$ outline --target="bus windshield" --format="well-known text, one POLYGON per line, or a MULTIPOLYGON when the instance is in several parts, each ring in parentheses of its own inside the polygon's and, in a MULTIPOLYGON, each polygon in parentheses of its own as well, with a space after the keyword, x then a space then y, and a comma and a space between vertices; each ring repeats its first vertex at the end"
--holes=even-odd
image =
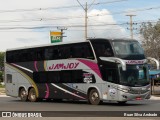
POLYGON ((112 44, 113 42, 113 47, 115 51, 116 54, 119 55, 131 55, 144 54, 143 50, 139 43, 135 41, 113 41, 112 44))
POLYGON ((122 67, 118 68, 120 69, 120 74, 121 78, 120 80, 120 84, 128 86, 137 87, 147 85, 149 84, 148 76, 148 72, 147 72, 148 70, 147 65, 129 65, 131 66, 127 66, 127 70, 125 71, 122 70, 122 67))

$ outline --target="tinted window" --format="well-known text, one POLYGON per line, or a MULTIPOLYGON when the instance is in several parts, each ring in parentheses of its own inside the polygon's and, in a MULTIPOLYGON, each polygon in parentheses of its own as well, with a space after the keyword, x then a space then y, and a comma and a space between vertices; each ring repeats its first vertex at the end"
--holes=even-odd
POLYGON ((73 58, 83 58, 94 59, 94 56, 91 48, 89 44, 90 43, 80 43, 78 44, 72 44, 71 49, 72 54, 71 52, 71 54, 73 58))
POLYGON ((36 48, 23 49, 21 50, 7 51, 6 56, 7 54, 6 60, 11 63, 12 62, 19 62, 34 61, 51 60, 61 59, 74 58, 83 58, 94 59, 93 53, 91 48, 88 42, 83 42, 85 43, 80 43, 70 44, 62 45, 52 46, 36 48))
POLYGON ((59 83, 60 81, 60 75, 59 71, 53 71, 55 72, 49 71, 47 73, 47 80, 48 78, 47 82, 50 83, 59 83))
POLYGON ((8 83, 12 83, 12 75, 11 74, 7 74, 6 76, 7 80, 6 82, 8 83))
POLYGON ((34 72, 33 74, 33 78, 36 83, 47 83, 47 72, 34 72))
POLYGON ((117 66, 115 66, 111 64, 112 65, 108 64, 104 64, 102 68, 101 69, 102 76, 104 81, 106 81, 114 83, 118 83, 119 81, 118 82, 119 78, 119 75, 117 66))
POLYGON ((71 81, 72 77, 72 71, 68 71, 70 70, 66 71, 61 71, 61 77, 60 81, 63 83, 72 83, 72 79, 71 81))
POLYGON ((72 71, 72 82, 75 83, 83 83, 83 79, 82 70, 75 70, 77 71, 72 71))
POLYGON ((112 57, 113 55, 113 51, 111 46, 109 42, 107 41, 103 41, 101 42, 92 42, 96 55, 98 58, 101 57, 112 57))
POLYGON ((73 70, 75 71, 69 70, 65 70, 63 71, 55 71, 39 72, 34 72, 33 74, 33 78, 36 83, 83 83, 83 79, 82 70, 73 70))
POLYGON ((61 59, 65 59, 73 57, 71 55, 71 49, 70 45, 62 45, 64 46, 59 46, 59 58, 61 59))

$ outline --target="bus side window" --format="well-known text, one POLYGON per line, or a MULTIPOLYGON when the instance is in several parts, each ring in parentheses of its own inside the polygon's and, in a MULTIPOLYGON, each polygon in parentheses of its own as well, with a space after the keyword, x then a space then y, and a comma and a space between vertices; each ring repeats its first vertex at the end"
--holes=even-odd
POLYGON ((6 53, 6 60, 9 64, 10 63, 13 61, 13 57, 12 52, 8 51, 6 53))
POLYGON ((109 82, 113 82, 113 70, 110 70, 106 71, 106 80, 109 82))
POLYGON ((53 59, 52 57, 53 61, 55 59, 59 59, 59 52, 58 48, 56 49, 54 49, 53 52, 53 59))
POLYGON ((60 76, 59 71, 48 71, 47 74, 47 83, 59 83, 60 81, 60 76))
POLYGON ((118 73, 116 72, 119 72, 115 69, 105 69, 103 72, 103 73, 105 76, 104 75, 104 80, 109 82, 116 83, 117 83, 117 77, 118 73))
POLYGON ((60 79, 61 83, 72 83, 71 78, 72 80, 71 75, 71 71, 67 70, 64 70, 60 72, 60 76, 61 78, 60 79))
POLYGON ((10 74, 6 74, 7 81, 6 82, 8 83, 12 83, 12 75, 10 74))
POLYGON ((33 78, 36 83, 46 83, 47 79, 47 72, 34 72, 33 74, 33 78))
POLYGON ((59 46, 59 55, 60 59, 66 59, 71 57, 71 51, 70 46, 59 46))
POLYGON ((94 56, 91 48, 89 44, 90 43, 85 43, 83 47, 82 46, 83 58, 94 59, 94 56))
POLYGON ((72 83, 83 83, 83 81, 82 70, 76 70, 72 71, 72 83))
POLYGON ((36 59, 37 61, 44 60, 44 50, 37 48, 36 55, 36 59))
POLYGON ((83 57, 82 51, 82 47, 78 45, 74 44, 76 45, 73 45, 71 49, 72 51, 72 57, 75 58, 83 58, 82 55, 83 57))
POLYGON ((16 51, 15 52, 14 50, 13 55, 12 61, 13 60, 12 62, 20 62, 20 61, 19 57, 20 53, 16 51))
POLYGON ((35 61, 36 60, 35 53, 35 49, 30 49, 28 52, 28 60, 31 61, 35 61))
POLYGON ((46 60, 50 60, 53 59, 53 49, 49 48, 46 48, 45 51, 45 58, 46 60))

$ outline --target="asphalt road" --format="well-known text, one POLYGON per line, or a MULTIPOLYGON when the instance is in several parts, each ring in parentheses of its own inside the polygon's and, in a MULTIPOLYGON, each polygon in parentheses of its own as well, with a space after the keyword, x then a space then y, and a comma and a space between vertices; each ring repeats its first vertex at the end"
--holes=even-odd
MULTIPOLYGON (((8 112, 23 113, 28 112, 32 113, 34 112, 38 113, 42 113, 42 118, 25 118, 28 120, 58 120, 82 120, 80 119, 87 120, 107 120, 105 119, 112 120, 117 120, 115 119, 122 120, 146 120, 144 119, 151 120, 157 120, 160 118, 158 117, 150 117, 152 118, 144 117, 116 117, 117 113, 121 112, 122 110, 122 115, 124 112, 129 113, 132 111, 137 113, 141 113, 141 112, 145 113, 149 112, 154 113, 154 111, 160 111, 160 100, 156 100, 136 101, 128 102, 128 103, 124 105, 120 105, 116 103, 112 103, 106 102, 101 105, 90 105, 86 103, 88 102, 82 101, 66 101, 58 102, 50 101, 50 102, 43 100, 45 101, 35 102, 21 102, 19 98, 7 97, 0 97, 0 116, 2 116, 2 112, 8 112), (108 114, 106 115, 108 116, 104 116, 104 113, 108 114), (105 117, 110 116, 112 117, 107 118, 105 117), (108 111, 114 111, 112 112, 106 112, 108 111), (88 115, 90 116, 88 118, 87 114, 88 115), (47 117, 49 118, 45 118, 45 116, 47 117)), ((15 117, 10 119, 15 120, 19 120, 23 118, 19 118, 15 117)), ((0 120, 3 120, 6 119, 1 117, 0 120)), ((160 112, 157 113, 160 115, 160 112)))
POLYGON ((160 111, 160 100, 154 100, 136 101, 130 101, 123 105, 121 105, 116 102, 106 102, 101 105, 92 105, 86 103, 88 102, 84 101, 65 101, 65 100, 61 102, 48 101, 44 100, 39 102, 21 102, 19 98, 7 97, 0 97, 0 111, 160 111))

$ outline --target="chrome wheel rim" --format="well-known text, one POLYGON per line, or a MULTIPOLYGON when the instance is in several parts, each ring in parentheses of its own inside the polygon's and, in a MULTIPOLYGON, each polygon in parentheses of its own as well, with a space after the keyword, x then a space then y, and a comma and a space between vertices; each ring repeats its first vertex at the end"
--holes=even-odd
POLYGON ((93 100, 91 101, 95 101, 98 100, 99 97, 97 92, 94 92, 92 95, 91 99, 93 100))

